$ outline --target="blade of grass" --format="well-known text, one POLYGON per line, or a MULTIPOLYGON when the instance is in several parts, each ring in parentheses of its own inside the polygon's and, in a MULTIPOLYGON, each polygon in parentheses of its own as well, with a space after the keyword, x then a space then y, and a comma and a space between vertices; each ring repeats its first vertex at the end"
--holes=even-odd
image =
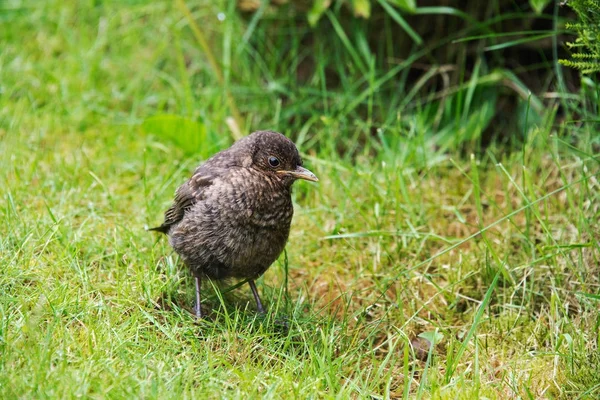
POLYGON ((423 40, 418 33, 414 31, 402 16, 385 0, 377 0, 384 10, 389 14, 392 19, 397 22, 400 27, 410 36, 417 45, 423 45, 423 40))
POLYGON ((497 285, 500 274, 499 270, 495 276, 486 293, 474 317, 471 327, 457 351, 457 352, 448 363, 446 373, 444 379, 445 383, 448 384, 453 376, 460 361, 469 343, 473 337, 482 319, 483 314, 490 302, 494 291, 497 285))
MULTIPOLYGON (((223 73, 215 58, 207 40, 192 15, 184 0, 177 0, 177 5, 186 18, 195 38, 202 49, 219 83, 225 92, 225 95, 229 106, 238 127, 245 127, 244 121, 236 105, 235 100, 226 86, 223 73)), ((237 130, 231 131, 234 140, 237 140, 241 138, 237 130)))

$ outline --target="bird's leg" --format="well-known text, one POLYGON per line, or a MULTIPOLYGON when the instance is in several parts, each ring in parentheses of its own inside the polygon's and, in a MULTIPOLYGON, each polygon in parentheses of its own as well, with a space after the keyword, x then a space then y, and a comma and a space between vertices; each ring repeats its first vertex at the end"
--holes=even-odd
POLYGON ((256 287, 254 280, 248 280, 248 284, 249 284, 256 302, 257 304, 257 309, 260 314, 264 314, 265 312, 256 287))
POLYGON ((196 298, 194 312, 195 310, 195 317, 198 319, 202 319, 201 300, 200 290, 201 288, 201 278, 198 274, 194 274, 195 286, 195 290, 196 298))

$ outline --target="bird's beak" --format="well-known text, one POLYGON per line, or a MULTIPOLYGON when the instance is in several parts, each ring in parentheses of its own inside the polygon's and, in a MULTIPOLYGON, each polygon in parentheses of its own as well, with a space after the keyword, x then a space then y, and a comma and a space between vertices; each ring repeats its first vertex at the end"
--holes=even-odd
POLYGON ((278 171, 279 174, 288 175, 289 175, 297 179, 303 179, 309 181, 316 182, 319 180, 318 179, 312 172, 305 168, 298 165, 294 171, 278 171))

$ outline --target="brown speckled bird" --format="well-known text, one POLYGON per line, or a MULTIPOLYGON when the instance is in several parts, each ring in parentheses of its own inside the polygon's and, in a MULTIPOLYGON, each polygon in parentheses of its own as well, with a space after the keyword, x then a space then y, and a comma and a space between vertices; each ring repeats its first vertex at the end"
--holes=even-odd
POLYGON ((202 317, 200 291, 202 277, 218 280, 229 278, 247 279, 260 313, 265 313, 254 281, 264 273, 283 251, 288 238, 293 212, 291 186, 298 178, 316 182, 318 177, 302 166, 302 160, 294 143, 280 133, 269 131, 258 131, 236 142, 229 148, 216 154, 195 170, 191 178, 177 189, 173 205, 165 212, 165 220, 161 226, 150 229, 167 234, 171 245, 190 269, 195 279, 196 291, 195 313, 198 318, 202 317))

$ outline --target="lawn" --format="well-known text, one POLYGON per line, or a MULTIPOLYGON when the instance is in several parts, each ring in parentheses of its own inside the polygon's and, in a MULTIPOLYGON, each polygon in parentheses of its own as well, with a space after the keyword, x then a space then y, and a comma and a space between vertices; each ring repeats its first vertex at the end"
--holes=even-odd
MULTIPOLYGON (((483 132, 488 92, 479 92, 476 78, 465 81, 465 96, 472 107, 439 115, 427 108, 437 100, 411 92, 410 79, 397 70, 407 84, 408 97, 392 97, 388 108, 378 94, 388 78, 366 62, 364 81, 339 81, 343 91, 321 82, 327 71, 315 66, 315 78, 304 86, 295 77, 285 81, 278 74, 305 56, 299 42, 290 44, 289 54, 275 59, 259 20, 238 15, 234 2, 204 2, 187 16, 182 2, 156 1, 70 1, 10 2, 0 4, 0 220, 0 398, 380 398, 491 399, 528 398, 597 399, 600 395, 600 182, 597 102, 583 96, 599 92, 591 77, 583 80, 581 91, 563 95, 564 108, 523 95, 525 122, 501 139, 483 145, 473 132, 483 132), (208 318, 197 322, 189 313, 194 297, 192 280, 165 239, 144 229, 159 224, 177 186, 187 178, 197 164, 238 137, 259 129, 275 129, 293 138, 319 183, 297 182, 294 193, 295 215, 285 255, 257 282, 269 312, 258 316, 247 285, 231 290, 206 283, 208 318), (216 73, 190 24, 200 27, 219 66, 216 73)), ((345 41, 350 59, 363 54, 345 41)), ((508 78, 489 70, 488 80, 508 78)), ((324 17, 339 29, 333 12, 324 17)))

